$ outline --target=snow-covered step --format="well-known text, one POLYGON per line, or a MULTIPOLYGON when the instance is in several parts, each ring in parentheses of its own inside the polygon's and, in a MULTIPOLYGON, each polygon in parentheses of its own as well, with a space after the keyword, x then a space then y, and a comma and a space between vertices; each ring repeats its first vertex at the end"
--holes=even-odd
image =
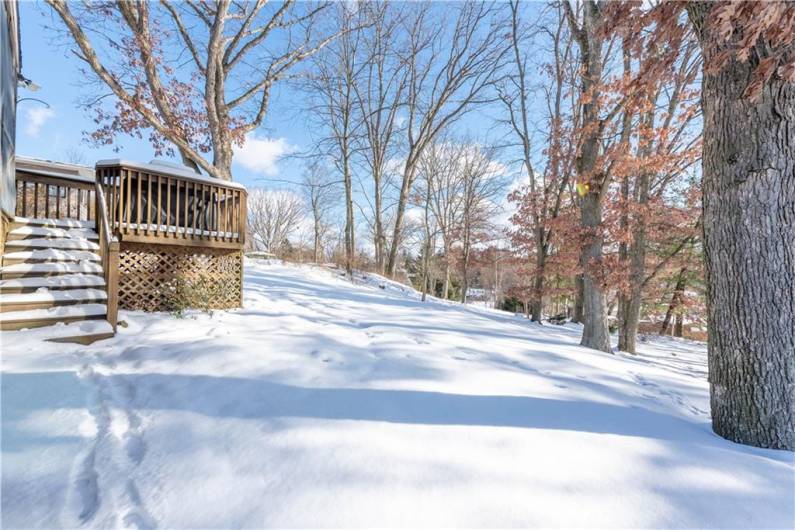
POLYGON ((45 309, 34 309, 18 311, 4 312, 0 313, 0 330, 14 330, 39 327, 50 325, 56 322, 67 322, 104 317, 107 312, 106 305, 97 303, 59 306, 45 309))
POLYGON ((2 264, 7 265, 24 262, 43 262, 47 261, 66 262, 96 261, 100 261, 101 257, 97 253, 84 250, 67 250, 47 248, 45 249, 33 249, 29 250, 8 252, 4 254, 2 264))
POLYGON ((94 230, 81 228, 70 229, 25 225, 11 229, 8 234, 8 240, 14 240, 30 238, 66 238, 90 240, 98 240, 98 235, 94 230))
POLYGON ((0 294, 0 313, 32 309, 44 309, 61 305, 68 305, 97 302, 103 302, 107 301, 107 294, 103 289, 85 289, 59 290, 51 291, 44 289, 29 293, 9 294, 0 294))
POLYGON ((0 280, 0 292, 5 293, 19 293, 32 291, 43 288, 50 290, 66 290, 80 288, 100 288, 105 287, 105 282, 103 277, 95 274, 79 274, 65 274, 53 276, 39 276, 0 280))
POLYGON ((27 218, 18 216, 13 218, 12 223, 16 225, 27 225, 54 228, 67 228, 90 229, 92 230, 96 227, 94 221, 70 219, 68 218, 61 219, 39 218, 27 218))
POLYGON ((114 337, 113 327, 105 320, 86 320, 69 323, 57 323, 33 329, 27 329, 16 331, 3 331, 2 338, 5 343, 10 345, 28 343, 32 341, 75 342, 83 344, 89 344, 95 341, 114 337))
POLYGON ((20 249, 34 249, 38 248, 51 249, 74 250, 99 250, 99 246, 96 242, 85 239, 59 238, 32 238, 24 239, 10 240, 6 242, 6 247, 9 251, 20 249))
POLYGON ((93 262, 81 262, 77 263, 67 262, 44 262, 40 263, 21 263, 0 267, 0 275, 3 279, 18 278, 26 276, 31 276, 54 275, 79 273, 88 274, 102 274, 103 271, 101 265, 93 262))

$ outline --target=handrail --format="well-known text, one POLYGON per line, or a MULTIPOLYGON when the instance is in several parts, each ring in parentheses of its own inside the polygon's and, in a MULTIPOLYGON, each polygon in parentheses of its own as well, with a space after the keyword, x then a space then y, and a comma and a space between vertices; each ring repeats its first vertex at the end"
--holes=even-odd
POLYGON ((22 217, 47 218, 73 218, 79 220, 91 220, 96 216, 96 212, 91 212, 91 207, 96 205, 96 201, 90 195, 95 192, 95 188, 90 181, 62 178, 58 176, 33 173, 21 168, 16 171, 15 180, 16 205, 15 215, 22 217))
POLYGON ((21 173, 37 177, 42 177, 62 181, 66 180, 77 185, 82 185, 86 187, 90 187, 92 183, 90 179, 84 176, 42 169, 25 167, 20 167, 16 168, 17 175, 21 173))
POLYGON ((111 231, 108 216, 108 211, 104 192, 100 180, 94 182, 97 202, 95 206, 96 215, 95 226, 100 237, 100 249, 107 295, 106 303, 107 319, 115 332, 117 327, 118 313, 118 293, 119 243, 111 231))

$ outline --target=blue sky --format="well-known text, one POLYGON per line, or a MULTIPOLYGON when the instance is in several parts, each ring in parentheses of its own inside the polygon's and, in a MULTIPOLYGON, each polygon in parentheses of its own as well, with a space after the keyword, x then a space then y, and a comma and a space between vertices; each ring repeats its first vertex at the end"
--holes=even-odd
MULTIPOLYGON (((39 2, 23 1, 20 5, 23 63, 23 74, 42 88, 34 93, 21 88, 19 98, 34 97, 49 103, 49 108, 37 101, 25 100, 19 102, 17 148, 19 154, 68 162, 73 152, 79 152, 87 165, 92 165, 98 160, 106 158, 123 158, 146 162, 154 158, 153 150, 147 141, 121 135, 117 137, 116 146, 122 149, 117 153, 112 146, 96 147, 83 141, 83 133, 94 129, 93 121, 84 109, 78 107, 78 98, 94 88, 85 89, 86 82, 80 70, 83 65, 62 42, 54 42, 45 25, 61 26, 48 7, 39 2)), ((301 182, 304 163, 297 159, 278 159, 277 152, 289 150, 308 151, 312 144, 310 124, 300 108, 307 104, 301 92, 286 84, 276 86, 264 125, 246 145, 244 153, 236 155, 233 170, 234 179, 248 186, 260 186, 280 188, 291 187, 287 182, 301 182)), ((503 136, 493 129, 495 108, 484 108, 470 114, 456 124, 456 134, 479 140, 503 136)), ((503 162, 515 158, 508 152, 503 152, 503 162)), ((537 10, 539 4, 530 4, 530 9, 537 10)))
MULTIPOLYGON (((121 151, 116 153, 113 146, 95 147, 83 141, 83 132, 92 130, 94 124, 85 110, 78 108, 77 101, 82 94, 85 81, 80 71, 81 62, 59 43, 52 42, 44 26, 54 22, 47 7, 38 2, 22 1, 19 6, 20 12, 23 61, 23 74, 42 88, 36 92, 20 89, 18 98, 35 98, 45 101, 50 107, 36 101, 24 100, 18 104, 17 154, 62 161, 67 161, 71 152, 80 152, 89 166, 103 158, 124 158, 141 161, 148 161, 155 157, 148 141, 120 135, 118 141, 121 151)), ((278 87, 265 126, 256 133, 258 151, 276 152, 281 148, 306 148, 310 141, 303 118, 297 116, 297 106, 301 96, 285 87, 278 87)), ((267 157, 259 157, 259 169, 250 169, 237 162, 234 168, 234 179, 248 185, 282 185, 281 180, 299 181, 303 168, 299 160, 287 159, 270 163, 267 157)))

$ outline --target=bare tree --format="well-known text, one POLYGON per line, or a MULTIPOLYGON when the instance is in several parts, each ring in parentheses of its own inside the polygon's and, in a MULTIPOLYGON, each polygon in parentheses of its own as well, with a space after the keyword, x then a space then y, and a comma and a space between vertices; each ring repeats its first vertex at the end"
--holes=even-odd
POLYGON ((352 276, 355 253, 355 233, 352 168, 356 137, 361 121, 357 113, 355 86, 363 66, 358 50, 362 39, 362 20, 368 16, 368 12, 358 9, 355 5, 342 2, 335 5, 332 11, 334 25, 343 29, 342 36, 315 56, 313 60, 315 69, 309 81, 310 93, 315 101, 313 113, 319 129, 324 136, 320 140, 320 150, 326 150, 341 175, 344 186, 346 210, 344 239, 345 265, 348 275, 352 276))
POLYGON ((293 192, 281 190, 268 190, 260 188, 254 188, 249 191, 248 202, 248 217, 249 229, 255 241, 259 242, 268 251, 280 256, 291 235, 297 230, 304 215, 305 208, 302 198, 293 192))
POLYGON ((462 248, 461 264, 462 268, 462 303, 466 303, 469 284, 469 267, 472 248, 480 242, 490 239, 494 228, 493 219, 500 209, 498 201, 504 195, 505 185, 503 168, 494 159, 495 148, 467 142, 462 152, 462 159, 459 164, 462 184, 460 236, 462 248))
POLYGON ((532 26, 521 20, 519 0, 511 0, 510 5, 511 17, 509 27, 510 56, 509 71, 498 87, 499 98, 507 112, 506 123, 510 128, 521 153, 521 163, 528 176, 528 184, 521 198, 527 203, 523 209, 531 218, 522 220, 522 225, 528 227, 535 245, 532 256, 535 261, 533 269, 533 296, 530 312, 532 320, 540 323, 542 316, 547 262, 554 234, 550 222, 559 216, 570 178, 571 146, 564 141, 564 120, 576 120, 575 112, 568 113, 565 104, 565 92, 573 88, 570 84, 572 74, 570 65, 574 55, 565 17, 559 4, 553 11, 555 21, 549 25, 532 26), (541 171, 537 171, 533 161, 533 127, 531 110, 532 100, 537 95, 547 102, 545 121, 546 135, 544 149, 547 161, 541 171), (533 75, 530 70, 529 50, 536 50, 532 37, 537 33, 545 35, 551 43, 551 62, 541 66, 545 78, 540 87, 540 94, 536 94, 531 87, 533 75))
POLYGON ((327 170, 316 162, 309 165, 305 173, 303 183, 304 199, 312 219, 313 259, 315 263, 321 262, 324 243, 330 229, 327 218, 332 208, 336 182, 329 180, 327 170))
POLYGON ((372 181, 373 190, 370 208, 372 212, 372 228, 376 267, 377 271, 383 275, 386 262, 386 233, 384 219, 384 190, 389 183, 387 163, 396 154, 398 136, 401 131, 398 118, 406 86, 407 69, 403 67, 396 45, 402 14, 391 2, 365 3, 361 8, 368 10, 370 27, 364 33, 362 50, 364 67, 354 88, 356 103, 362 124, 362 134, 360 139, 363 144, 360 150, 372 181))
POLYGON ((262 0, 243 2, 228 0, 208 2, 198 0, 147 2, 68 2, 64 0, 46 0, 63 21, 76 47, 75 53, 119 102, 111 111, 103 111, 98 104, 105 94, 94 99, 98 122, 105 124, 93 134, 98 142, 109 143, 117 133, 140 134, 141 129, 152 129, 150 139, 156 151, 170 153, 175 147, 185 164, 219 178, 230 180, 234 144, 243 144, 247 133, 258 128, 266 116, 273 86, 289 75, 293 68, 331 42, 338 33, 317 37, 314 24, 329 5, 286 1, 276 4, 262 0), (211 162, 203 155, 212 151, 211 162))
POLYGON ((442 140, 432 143, 423 153, 418 164, 418 172, 428 195, 428 206, 442 241, 443 275, 442 297, 446 300, 449 296, 452 250, 461 220, 463 183, 462 172, 463 145, 442 140))
POLYGON ((494 5, 480 2, 465 2, 451 8, 444 6, 451 13, 443 15, 434 12, 430 17, 431 9, 443 9, 429 4, 412 6, 411 13, 404 21, 408 41, 402 46, 404 52, 403 61, 407 71, 406 102, 407 114, 405 156, 386 273, 394 277, 402 237, 404 215, 422 153, 444 129, 459 118, 475 104, 483 102, 486 98, 485 91, 492 83, 506 53, 498 29, 500 25, 496 19, 499 11, 494 5), (438 16, 449 16, 454 20, 450 33, 438 27, 438 16))

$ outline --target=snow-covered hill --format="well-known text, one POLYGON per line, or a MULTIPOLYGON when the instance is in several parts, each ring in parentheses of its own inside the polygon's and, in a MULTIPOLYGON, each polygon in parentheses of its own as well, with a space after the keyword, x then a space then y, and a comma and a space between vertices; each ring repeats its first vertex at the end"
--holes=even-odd
POLYGON ((88 347, 27 341, 22 334, 2 335, 2 527, 246 528, 305 526, 789 527, 795 518, 794 454, 739 446, 717 437, 710 431, 704 345, 665 338, 643 343, 639 357, 605 354, 579 348, 575 327, 537 326, 510 314, 437 301, 421 303, 414 291, 370 275, 353 285, 326 269, 247 262, 244 310, 211 314, 192 313, 183 319, 161 314, 122 313, 129 325, 114 338, 88 347))

